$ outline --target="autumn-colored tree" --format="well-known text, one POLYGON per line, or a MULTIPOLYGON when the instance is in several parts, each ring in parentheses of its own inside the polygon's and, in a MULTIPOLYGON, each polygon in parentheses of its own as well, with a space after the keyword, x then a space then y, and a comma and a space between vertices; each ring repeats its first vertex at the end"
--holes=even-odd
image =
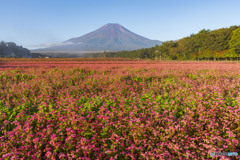
POLYGON ((216 59, 219 60, 224 58, 224 52, 226 51, 215 51, 215 55, 214 53, 216 59))

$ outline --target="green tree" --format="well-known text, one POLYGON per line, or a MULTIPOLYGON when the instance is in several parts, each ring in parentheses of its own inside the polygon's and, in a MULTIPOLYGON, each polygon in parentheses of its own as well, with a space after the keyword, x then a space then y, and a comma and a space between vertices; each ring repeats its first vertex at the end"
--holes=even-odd
POLYGON ((239 55, 240 53, 240 27, 239 27, 235 30, 234 30, 230 41, 229 42, 229 48, 235 51, 235 53, 239 55))
MULTIPOLYGON (((165 57, 171 57, 171 59, 175 59, 176 57, 175 53, 177 52, 173 51, 169 51, 172 50, 171 48, 176 48, 177 46, 177 42, 173 41, 165 41, 167 42, 163 42, 161 46, 159 46, 156 50, 158 51, 156 55, 158 57, 159 57, 161 53, 161 56, 165 55, 165 57)), ((174 50, 176 49, 173 49, 174 50)))
POLYGON ((233 30, 234 30, 238 27, 237 26, 233 26, 229 28, 224 28, 212 31, 209 36, 206 40, 205 42, 207 43, 207 48, 212 49, 210 50, 215 50, 220 51, 227 50, 229 47, 229 42, 231 38, 233 30))
POLYGON ((231 60, 236 59, 238 56, 234 50, 233 49, 229 49, 224 52, 224 57, 231 60))

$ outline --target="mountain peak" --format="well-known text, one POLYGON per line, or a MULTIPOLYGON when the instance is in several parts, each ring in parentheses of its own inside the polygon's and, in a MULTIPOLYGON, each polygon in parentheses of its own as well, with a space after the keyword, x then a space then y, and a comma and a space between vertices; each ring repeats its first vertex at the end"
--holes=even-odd
POLYGON ((109 23, 105 25, 103 26, 122 26, 120 24, 116 23, 109 23))
POLYGON ((119 24, 117 23, 109 23, 100 28, 101 29, 105 29, 109 31, 117 30, 123 32, 128 31, 128 30, 119 24))
POLYGON ((51 47, 48 49, 61 51, 63 50, 66 51, 100 51, 107 50, 114 51, 129 50, 133 50, 152 47, 156 45, 160 45, 162 43, 159 41, 154 41, 136 34, 130 31, 119 24, 117 23, 109 23, 94 31, 84 35, 80 37, 72 38, 68 40, 63 42, 62 45, 55 47, 51 47))

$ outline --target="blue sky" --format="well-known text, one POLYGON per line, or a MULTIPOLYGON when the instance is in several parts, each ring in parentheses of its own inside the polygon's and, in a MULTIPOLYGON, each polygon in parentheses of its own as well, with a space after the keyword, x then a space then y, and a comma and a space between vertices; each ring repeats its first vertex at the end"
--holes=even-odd
POLYGON ((229 27, 235 25, 240 25, 240 0, 0 0, 1 7, 0 12, 1 21, 0 28, 0 40, 17 42, 15 43, 31 49, 46 46, 53 43, 58 43, 74 37, 78 37, 99 28, 108 23, 117 23, 138 34, 148 38, 162 41, 171 40, 176 40, 200 31, 202 29, 215 29, 229 27))

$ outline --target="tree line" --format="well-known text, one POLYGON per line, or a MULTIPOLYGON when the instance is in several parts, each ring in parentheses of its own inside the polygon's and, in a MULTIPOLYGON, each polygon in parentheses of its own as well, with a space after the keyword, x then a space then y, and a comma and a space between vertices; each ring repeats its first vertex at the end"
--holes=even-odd
POLYGON ((7 42, 1 41, 0 44, 0 57, 15 57, 20 58, 22 57, 31 58, 31 55, 29 50, 25 48, 21 47, 23 46, 18 46, 13 42, 7 42))
POLYGON ((138 58, 143 59, 147 58, 150 59, 185 60, 235 60, 239 59, 240 55, 240 26, 230 26, 232 27, 218 29, 213 31, 204 29, 200 31, 196 34, 192 34, 179 40, 173 41, 166 41, 162 43, 162 45, 157 46, 150 48, 142 49, 131 51, 109 52, 100 53, 96 54, 88 54, 87 57, 93 57, 91 58, 102 57, 106 57, 111 58, 115 57, 132 58, 138 58))

